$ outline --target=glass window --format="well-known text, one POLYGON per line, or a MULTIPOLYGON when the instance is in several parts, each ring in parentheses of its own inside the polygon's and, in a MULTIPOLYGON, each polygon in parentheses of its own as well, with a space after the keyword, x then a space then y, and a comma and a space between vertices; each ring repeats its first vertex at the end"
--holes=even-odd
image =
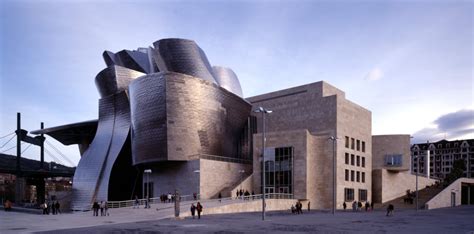
POLYGON ((346 169, 345 172, 345 180, 348 181, 349 181, 349 170, 346 169))
POLYGON ((356 165, 359 166, 360 166, 360 156, 357 155, 357 159, 356 157, 357 161, 356 159, 356 165))
POLYGON ((356 150, 359 151, 360 151, 360 140, 357 140, 356 143, 356 150))
POLYGON ((349 137, 347 136, 345 136, 345 147, 348 148, 349 148, 349 137))
POLYGON ((365 167, 365 157, 362 157, 362 167, 365 167))
POLYGON ((362 152, 365 152, 365 143, 366 142, 362 141, 362 152))
POLYGON ((365 172, 362 172, 362 178, 361 182, 364 183, 365 183, 365 172))
POLYGON ((355 139, 353 138, 351 138, 351 149, 354 149, 355 147, 355 139))
POLYGON ((351 165, 354 165, 354 154, 351 154, 351 165))
POLYGON ((345 164, 349 165, 349 153, 345 153, 345 164))
POLYGON ((360 182, 360 173, 358 170, 356 173, 356 181, 359 182, 360 182))
POLYGON ((351 170, 351 181, 354 181, 354 172, 355 171, 351 170))
POLYGON ((359 201, 366 201, 367 199, 367 190, 363 189, 359 189, 358 192, 359 190, 359 201))
POLYGON ((385 165, 388 166, 402 166, 402 155, 400 154, 394 154, 392 155, 385 155, 385 165))
POLYGON ((345 188, 344 191, 344 198, 346 202, 353 201, 354 199, 354 189, 350 188, 345 188))
MULTIPOLYGON (((292 163, 293 155, 293 147, 281 147, 279 148, 275 148, 275 155, 274 159, 265 161, 265 165, 266 169, 265 178, 265 184, 268 191, 272 191, 278 193, 292 193, 293 189, 292 182, 292 171, 293 167, 292 163)), ((262 179, 263 182, 263 176, 262 179)))

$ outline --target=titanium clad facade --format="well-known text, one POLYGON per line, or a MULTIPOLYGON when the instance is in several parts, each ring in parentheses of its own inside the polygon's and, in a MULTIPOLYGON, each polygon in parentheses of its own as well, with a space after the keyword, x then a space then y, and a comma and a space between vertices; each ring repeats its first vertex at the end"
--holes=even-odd
POLYGON ((218 84, 225 89, 239 96, 239 97, 243 97, 243 93, 238 79, 236 74, 231 70, 233 69, 218 66, 214 66, 212 67, 214 76, 218 84))
POLYGON ((163 72, 173 72, 185 74, 203 79, 216 84, 215 78, 213 76, 211 66, 205 54, 199 46, 193 40, 177 39, 163 39, 153 43, 155 47, 153 57, 157 64, 159 70, 163 72))
POLYGON ((141 76, 146 74, 120 66, 112 65, 99 72, 95 79, 95 83, 98 90, 102 98, 119 92, 127 90, 130 82, 134 79, 141 76))
POLYGON ((131 103, 132 135, 133 139, 132 144, 133 160, 134 164, 164 161, 185 161, 195 159, 201 154, 226 156, 227 157, 238 157, 240 136, 244 131, 251 109, 251 105, 234 94, 207 81, 194 77, 177 73, 160 73, 142 77, 132 82, 130 86, 131 103), (148 98, 142 98, 146 92, 148 98))

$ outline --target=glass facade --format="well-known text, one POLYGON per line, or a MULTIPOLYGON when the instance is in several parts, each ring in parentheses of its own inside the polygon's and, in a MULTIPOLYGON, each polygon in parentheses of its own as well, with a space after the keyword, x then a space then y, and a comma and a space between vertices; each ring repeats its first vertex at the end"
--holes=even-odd
POLYGON ((265 187, 266 193, 282 193, 293 194, 293 147, 281 147, 279 148, 274 148, 274 157, 266 155, 265 166, 265 187))

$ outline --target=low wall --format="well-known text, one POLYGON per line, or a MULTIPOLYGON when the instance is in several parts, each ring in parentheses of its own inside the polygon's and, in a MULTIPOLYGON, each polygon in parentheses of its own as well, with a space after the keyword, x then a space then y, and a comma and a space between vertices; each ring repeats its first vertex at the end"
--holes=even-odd
POLYGON ((439 193, 425 204, 425 208, 428 209, 435 209, 439 208, 450 207, 452 206, 451 195, 453 193, 455 193, 455 204, 453 205, 457 206, 461 205, 461 189, 462 183, 465 183, 474 184, 474 179, 470 178, 459 178, 439 193))
MULTIPOLYGON (((373 202, 378 203, 384 203, 386 202, 402 196, 406 194, 406 190, 412 191, 416 190, 416 175, 411 174, 409 171, 395 172, 391 172, 386 169, 378 169, 372 171, 372 179, 373 183, 372 187, 373 197, 373 202)), ((419 175, 418 178, 418 188, 421 189, 426 187, 426 186, 434 184, 437 180, 424 177, 419 175)))
MULTIPOLYGON (((262 212, 262 200, 257 200, 238 203, 232 204, 213 207, 208 208, 204 207, 203 212, 204 215, 215 214, 239 213, 250 212, 262 212)), ((296 204, 297 200, 295 199, 266 199, 266 211, 270 211, 287 210, 289 211, 292 205, 296 204)), ((190 216, 190 212, 184 212, 179 216, 186 217, 190 216)))

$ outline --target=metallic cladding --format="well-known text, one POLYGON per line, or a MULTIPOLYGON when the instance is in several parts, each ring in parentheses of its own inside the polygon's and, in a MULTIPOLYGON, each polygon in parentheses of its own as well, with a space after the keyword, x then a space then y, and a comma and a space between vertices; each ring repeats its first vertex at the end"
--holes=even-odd
POLYGON ((99 72, 95 79, 96 86, 102 98, 128 89, 128 86, 131 81, 136 78, 146 74, 140 72, 123 67, 114 65, 113 65, 106 68, 99 72))
POLYGON ((250 104, 236 95, 214 84, 199 78, 177 73, 168 72, 148 75, 135 80, 129 86, 131 109, 132 135, 132 152, 134 165, 151 162, 168 161, 187 161, 200 154, 206 154, 233 157, 237 156, 240 137, 247 122, 247 118, 250 114, 251 108, 250 104))
POLYGON ((163 39, 153 43, 155 47, 153 55, 158 67, 161 72, 175 72, 185 74, 206 80, 213 83, 217 83, 213 75, 211 66, 205 54, 199 46, 193 40, 179 39, 163 39))
POLYGON ((239 97, 243 97, 243 95, 240 83, 237 76, 233 71, 232 69, 218 66, 214 66, 212 67, 214 76, 218 84, 223 88, 239 96, 239 97))

